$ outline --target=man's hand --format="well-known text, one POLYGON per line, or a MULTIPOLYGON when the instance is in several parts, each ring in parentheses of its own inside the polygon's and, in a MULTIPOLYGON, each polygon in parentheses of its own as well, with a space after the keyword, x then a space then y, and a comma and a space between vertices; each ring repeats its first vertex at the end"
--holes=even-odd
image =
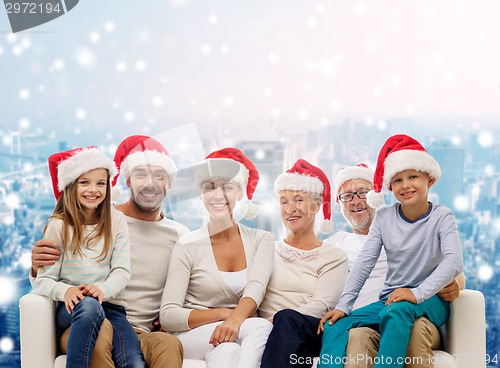
POLYGON ((153 328, 152 327, 151 332, 165 332, 162 328, 160 322, 160 317, 158 316, 153 322, 152 324, 153 328))
POLYGON ((451 283, 446 286, 440 291, 436 294, 445 301, 451 302, 455 300, 458 297, 460 289, 458 283, 455 278, 451 283))
POLYGON ((89 296, 96 298, 100 304, 102 304, 102 300, 104 295, 102 291, 99 287, 94 284, 89 284, 85 285, 81 284, 78 289, 83 293, 81 294, 89 296))
POLYGON ((66 309, 70 314, 71 314, 75 306, 80 300, 84 299, 84 295, 78 287, 70 287, 66 292, 64 298, 66 309))
POLYGON ((319 324, 317 331, 318 336, 321 332, 325 331, 324 330, 324 324, 328 319, 329 321, 329 325, 332 325, 339 319, 346 317, 346 313, 340 310, 335 309, 335 310, 327 312, 320 321, 319 324))
POLYGON ((399 288, 395 290, 389 295, 389 296, 385 304, 387 306, 389 305, 393 302, 408 301, 414 304, 418 304, 415 296, 411 290, 407 288, 399 288))
POLYGON ((53 265, 60 257, 60 252, 56 243, 53 241, 45 239, 36 241, 32 250, 31 259, 32 262, 31 273, 33 277, 37 277, 38 268, 42 266, 53 265))

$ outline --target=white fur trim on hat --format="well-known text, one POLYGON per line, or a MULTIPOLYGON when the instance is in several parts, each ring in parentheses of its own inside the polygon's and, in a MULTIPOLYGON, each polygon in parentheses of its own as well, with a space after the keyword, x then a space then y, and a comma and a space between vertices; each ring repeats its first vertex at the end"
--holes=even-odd
POLYGON ((279 196, 279 192, 283 190, 302 191, 309 193, 320 194, 324 193, 324 186, 320 179, 317 177, 292 173, 284 173, 279 175, 274 184, 274 188, 275 194, 279 196))
POLYGON ((209 158, 203 160, 199 170, 196 172, 196 181, 199 188, 204 181, 213 178, 224 178, 239 183, 246 191, 246 187, 249 176, 249 171, 243 164, 232 159, 222 158, 209 158), (236 173, 234 169, 237 164, 239 167, 239 172, 236 173), (228 163, 225 165, 219 165, 215 163, 228 163))
POLYGON ((346 167, 340 170, 337 174, 334 181, 335 188, 334 189, 334 197, 336 201, 338 199, 339 191, 341 186, 348 181, 358 179, 362 179, 367 181, 371 184, 373 181, 374 171, 367 167, 355 166, 349 166, 351 167, 346 167))
POLYGON ((58 189, 61 193, 65 188, 76 180, 83 174, 89 171, 102 168, 107 170, 111 181, 117 173, 116 167, 113 161, 96 148, 84 148, 63 161, 61 161, 57 167, 57 180, 58 189))
POLYGON ((134 152, 128 155, 123 161, 121 167, 121 172, 125 179, 129 179, 132 171, 139 166, 157 166, 161 167, 166 170, 169 177, 170 186, 173 182, 177 171, 177 168, 173 161, 168 155, 159 152, 155 150, 146 150, 144 151, 140 151, 134 152))
POLYGON ((385 158, 384 165, 384 172, 383 181, 385 186, 390 189, 391 187, 391 180, 396 174, 405 170, 415 170, 428 173, 437 183, 441 176, 441 170, 439 165, 436 160, 425 151, 411 150, 399 150, 390 154, 385 158))

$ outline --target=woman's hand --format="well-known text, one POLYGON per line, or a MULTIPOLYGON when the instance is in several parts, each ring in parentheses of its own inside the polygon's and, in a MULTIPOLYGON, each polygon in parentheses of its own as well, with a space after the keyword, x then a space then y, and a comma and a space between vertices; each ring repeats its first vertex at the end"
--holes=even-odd
POLYGON ((243 321, 232 320, 230 319, 222 323, 217 326, 214 330, 209 341, 209 343, 215 346, 219 345, 220 343, 227 342, 232 342, 236 340, 238 333, 240 327, 243 321))
POLYGON ((328 320, 330 320, 328 325, 333 325, 337 320, 345 317, 347 315, 343 311, 335 309, 335 310, 327 312, 320 321, 318 326, 317 333, 318 335, 322 332, 324 331, 324 323, 328 320))
POLYGON ((399 288, 395 290, 389 295, 389 296, 385 304, 387 306, 389 305, 393 302, 408 301, 414 304, 418 304, 415 296, 411 290, 407 288, 399 288))

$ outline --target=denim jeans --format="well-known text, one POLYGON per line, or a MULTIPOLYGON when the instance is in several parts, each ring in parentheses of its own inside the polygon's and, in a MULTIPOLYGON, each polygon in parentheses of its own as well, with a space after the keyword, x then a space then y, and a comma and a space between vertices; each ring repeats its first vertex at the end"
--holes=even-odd
POLYGON ((125 309, 120 306, 105 302, 101 304, 94 298, 90 297, 86 297, 76 304, 73 311, 70 315, 66 310, 64 302, 59 302, 56 313, 57 327, 60 334, 71 325, 72 326, 68 340, 67 355, 67 368, 74 368, 89 367, 92 354, 102 321, 106 318, 110 321, 113 327, 113 345, 112 356, 116 367, 122 368, 127 367, 142 368, 146 366, 141 352, 137 335, 126 318, 125 309))

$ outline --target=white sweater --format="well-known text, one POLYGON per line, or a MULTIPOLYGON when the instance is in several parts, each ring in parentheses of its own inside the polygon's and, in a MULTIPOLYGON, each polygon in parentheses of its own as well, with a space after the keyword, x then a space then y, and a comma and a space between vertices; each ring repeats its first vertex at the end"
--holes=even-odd
POLYGON ((273 273, 269 282, 265 296, 258 312, 261 317, 271 320, 275 313, 283 309, 293 309, 301 313, 315 317, 320 318, 335 306, 342 292, 348 273, 347 254, 342 250, 325 243, 320 247, 310 250, 302 250, 291 246, 283 241, 276 242, 276 247, 273 273))
POLYGON ((242 297, 251 297, 259 307, 263 299, 267 285, 273 269, 274 249, 274 240, 271 234, 262 230, 249 228, 239 223, 239 228, 244 248, 248 273, 247 283, 244 289, 236 293, 225 283, 219 271, 214 257, 207 227, 205 226, 200 229, 188 234, 178 242, 173 251, 161 306, 160 319, 162 327, 165 331, 176 332, 189 330, 188 319, 192 310, 204 310, 212 308, 235 308, 242 297))
MULTIPOLYGON (((355 303, 353 310, 372 303, 379 300, 379 295, 384 287, 387 270, 387 257, 385 251, 382 250, 377 262, 369 277, 361 290, 355 303)), ((350 233, 341 231, 326 239, 325 241, 333 244, 346 252, 349 260, 349 271, 351 270, 364 245, 368 235, 350 233)))
MULTIPOLYGON (((63 227, 63 221, 56 218, 50 219, 43 238, 56 242, 61 252, 61 257, 52 265, 39 268, 37 277, 34 281, 33 289, 35 293, 49 297, 56 301, 64 301, 65 293, 70 287, 93 283, 100 288, 104 295, 103 300, 118 305, 127 306, 122 292, 130 278, 130 263, 129 240, 127 225, 123 214, 112 208, 112 246, 105 259, 98 261, 104 246, 104 238, 102 237, 96 241, 88 248, 82 246, 82 254, 73 254, 74 244, 67 244, 65 253, 62 241, 63 227)), ((84 230, 84 236, 90 235, 95 229, 97 225, 87 225, 84 230)), ((71 230, 69 234, 71 239, 71 230)))

